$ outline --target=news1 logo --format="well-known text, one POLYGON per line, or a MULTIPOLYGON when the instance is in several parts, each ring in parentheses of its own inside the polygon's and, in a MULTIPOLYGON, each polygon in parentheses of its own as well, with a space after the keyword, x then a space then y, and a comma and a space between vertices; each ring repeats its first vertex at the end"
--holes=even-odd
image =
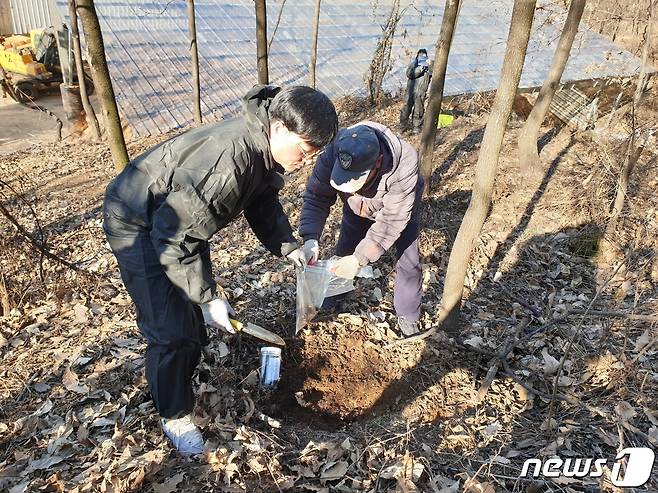
MULTIPOLYGON (((537 478, 541 475, 548 478, 560 477, 579 478, 585 477, 596 478, 603 475, 603 467, 608 464, 608 459, 578 458, 568 458, 564 460, 558 457, 554 457, 544 460, 535 458, 527 459, 524 463, 520 477, 526 477, 530 476, 537 478), (533 469, 530 475, 531 466, 533 469)), ((638 487, 644 485, 650 478, 655 458, 655 453, 651 448, 643 447, 629 447, 622 450, 618 453, 612 466, 610 481, 614 486, 623 487, 638 487), (626 459, 625 473, 622 473, 622 459, 626 459)))

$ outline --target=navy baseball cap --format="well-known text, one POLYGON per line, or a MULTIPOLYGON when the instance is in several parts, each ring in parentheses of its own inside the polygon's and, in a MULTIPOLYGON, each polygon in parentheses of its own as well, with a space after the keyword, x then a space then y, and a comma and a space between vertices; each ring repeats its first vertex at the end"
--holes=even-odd
POLYGON ((336 139, 337 153, 337 158, 333 166, 330 182, 333 188, 346 193, 354 193, 362 188, 381 153, 380 144, 374 129, 365 125, 358 125, 349 128, 341 129, 336 139))

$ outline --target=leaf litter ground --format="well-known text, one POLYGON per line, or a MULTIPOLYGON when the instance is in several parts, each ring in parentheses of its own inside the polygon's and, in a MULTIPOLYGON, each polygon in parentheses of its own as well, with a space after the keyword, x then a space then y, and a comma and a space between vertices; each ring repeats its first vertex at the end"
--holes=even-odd
MULTIPOLYGON (((175 491, 614 491, 607 469, 602 479, 520 480, 522 462, 529 457, 613 457, 623 446, 658 446, 656 327, 652 321, 597 315, 581 319, 573 313, 587 307, 599 290, 593 310, 641 314, 656 313, 656 188, 658 181, 653 150, 644 155, 635 173, 622 228, 613 241, 623 249, 611 261, 601 262, 599 243, 623 145, 609 139, 604 145, 594 133, 547 128, 542 177, 522 178, 514 158, 519 122, 514 117, 506 134, 491 213, 477 242, 467 277, 462 327, 458 338, 441 333, 417 344, 397 345, 392 297, 394 262, 389 254, 377 264, 377 277, 361 281, 340 314, 324 314, 295 336, 295 272, 283 261, 267 254, 241 220, 219 233, 211 248, 215 275, 240 317, 277 332, 287 340, 279 389, 265 392, 257 387, 258 342, 246 336, 234 338, 214 333, 195 375, 196 418, 208 441, 206 454, 188 460, 171 451, 161 433, 143 376, 144 343, 134 325, 134 313, 102 234, 100 209, 104 187, 113 174, 107 148, 83 142, 37 145, 1 158, 2 203, 25 229, 57 255, 77 264, 84 272, 77 272, 41 255, 2 217, 2 271, 15 309, 1 320, 0 489, 15 493, 30 491, 170 492, 175 491), (520 339, 494 374, 483 398, 477 397, 498 353, 523 323, 520 339), (571 340, 556 391, 575 400, 552 400, 553 380, 571 340)), ((453 103, 464 114, 439 136, 433 189, 423 204, 424 229, 420 237, 423 269, 423 329, 434 325, 450 247, 466 209, 489 101, 483 97, 453 103)), ((373 110, 357 99, 338 104, 343 124, 369 118, 397 128, 398 102, 373 110)), ((306 176, 297 176, 286 187, 281 200, 296 225, 306 176)), ((341 207, 335 207, 321 240, 322 256, 329 256, 337 235, 341 207)), ((160 140, 150 139, 132 144, 132 156, 160 140)))

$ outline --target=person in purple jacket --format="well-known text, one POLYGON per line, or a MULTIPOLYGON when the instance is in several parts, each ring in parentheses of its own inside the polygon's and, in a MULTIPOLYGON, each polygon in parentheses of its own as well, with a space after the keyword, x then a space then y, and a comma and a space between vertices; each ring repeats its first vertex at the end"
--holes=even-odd
POLYGON ((396 249, 396 275, 394 291, 394 302, 399 330, 406 336, 418 333, 422 293, 421 268, 418 245, 420 204, 423 186, 423 180, 419 173, 417 152, 410 144, 402 140, 388 128, 375 122, 363 121, 353 126, 341 129, 336 138, 321 154, 306 185, 300 221, 299 232, 304 241, 303 249, 305 260, 310 263, 318 260, 319 240, 331 207, 339 196, 344 204, 339 238, 334 252, 340 257, 334 269, 335 274, 345 278, 353 278, 361 267, 376 261, 393 245, 396 249))

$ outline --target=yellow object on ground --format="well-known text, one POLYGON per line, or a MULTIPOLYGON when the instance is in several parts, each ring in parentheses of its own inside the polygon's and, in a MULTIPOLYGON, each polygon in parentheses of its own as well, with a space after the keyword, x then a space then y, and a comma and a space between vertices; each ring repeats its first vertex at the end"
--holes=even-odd
POLYGON ((454 120, 454 116, 452 115, 444 114, 440 114, 438 120, 437 128, 439 128, 446 127, 452 124, 454 120))

